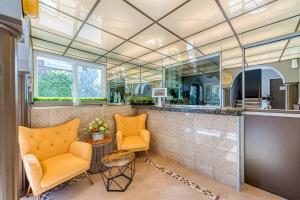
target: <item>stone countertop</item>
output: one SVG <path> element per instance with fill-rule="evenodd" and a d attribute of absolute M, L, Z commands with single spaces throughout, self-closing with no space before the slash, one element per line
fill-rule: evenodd
<path fill-rule="evenodd" d="M 165 107 L 150 106 L 144 105 L 146 106 L 140 105 L 132 105 L 132 108 L 148 110 L 168 111 L 173 112 L 195 113 L 206 114 L 224 115 L 237 116 L 241 116 L 243 111 L 244 110 L 239 109 L 227 108 L 215 108 L 211 107 L 209 108 L 205 107 L 201 107 L 177 106 L 179 107 L 173 106 L 163 106 Z"/>

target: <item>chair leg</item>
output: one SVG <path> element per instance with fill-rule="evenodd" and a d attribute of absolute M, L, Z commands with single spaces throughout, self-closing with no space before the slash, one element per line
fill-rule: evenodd
<path fill-rule="evenodd" d="M 93 185 L 93 182 L 90 177 L 88 173 L 86 172 L 84 172 L 85 175 L 88 179 L 91 185 Z"/>
<path fill-rule="evenodd" d="M 148 160 L 149 158 L 149 154 L 147 149 L 146 152 L 145 150 Z"/>
<path fill-rule="evenodd" d="M 31 191 L 31 186 L 29 185 L 27 189 L 26 196 L 26 198 L 30 196 L 29 195 Z"/>

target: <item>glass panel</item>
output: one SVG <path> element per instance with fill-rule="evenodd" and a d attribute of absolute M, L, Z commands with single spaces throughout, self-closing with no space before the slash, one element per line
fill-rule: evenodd
<path fill-rule="evenodd" d="M 162 87 L 162 72 L 161 68 L 157 69 L 150 68 L 146 67 L 142 67 L 141 70 L 141 85 L 140 94 L 138 95 L 145 96 L 152 96 L 152 89 Z"/>
<path fill-rule="evenodd" d="M 88 97 L 93 98 L 101 97 L 102 95 L 102 91 L 101 93 L 102 88 L 102 84 L 101 75 L 102 71 L 101 69 L 84 67 L 85 66 L 78 66 L 77 69 L 77 79 L 78 77 L 77 84 L 77 93 L 79 98 L 84 98 Z"/>
<path fill-rule="evenodd" d="M 64 61 L 52 59 L 40 56 L 37 56 L 36 64 L 37 66 L 37 75 L 38 79 L 37 80 L 38 97 L 72 97 L 72 86 L 73 82 L 72 71 L 72 64 Z"/>
<path fill-rule="evenodd" d="M 166 68 L 165 72 L 166 82 L 166 87 L 168 92 L 168 96 L 167 100 L 172 104 L 199 105 L 216 106 L 220 106 L 220 56 L 213 56 L 205 58 L 199 58 L 178 64 L 178 65 Z"/>
<path fill-rule="evenodd" d="M 293 110 L 295 104 L 298 104 L 299 96 L 299 89 L 298 85 L 299 81 L 299 55 L 300 49 L 296 42 L 300 40 L 297 38 L 291 39 L 287 38 L 285 40 L 272 42 L 262 45 L 249 48 L 245 50 L 245 58 L 247 65 L 245 75 L 245 107 L 252 109 L 286 109 Z"/>

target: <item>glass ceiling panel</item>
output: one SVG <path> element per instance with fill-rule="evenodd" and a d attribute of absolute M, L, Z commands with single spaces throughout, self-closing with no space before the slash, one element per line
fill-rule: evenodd
<path fill-rule="evenodd" d="M 31 26 L 36 27 L 45 31 L 59 35 L 60 35 L 67 38 L 72 39 L 73 37 L 76 33 L 81 25 L 81 22 L 60 12 L 46 6 L 42 4 L 40 4 L 40 13 L 38 18 L 31 18 Z"/>
<path fill-rule="evenodd" d="M 163 0 L 165 1 L 157 0 L 150 0 L 152 1 L 146 0 L 129 0 L 129 2 L 133 4 L 144 12 L 151 17 L 156 20 L 163 16 L 178 6 L 186 1 L 187 0 Z"/>
<path fill-rule="evenodd" d="M 277 57 L 273 58 L 272 59 L 270 55 L 270 58 L 264 57 L 266 58 L 263 58 L 260 60 L 249 62 L 248 65 L 253 65 L 251 66 L 255 65 L 259 65 L 269 63 L 277 62 L 278 60 L 278 58 Z"/>
<path fill-rule="evenodd" d="M 89 53 L 82 51 L 71 48 L 69 48 L 66 54 L 66 56 L 68 56 L 75 57 L 75 58 L 87 60 L 92 61 L 97 60 L 95 59 L 99 58 L 99 56 L 94 54 Z"/>
<path fill-rule="evenodd" d="M 274 51 L 274 55 L 277 55 L 279 52 L 279 57 L 285 46 L 287 41 L 280 41 L 282 42 L 271 43 L 271 44 L 259 46 L 254 48 L 246 49 L 245 54 L 248 62 L 248 58 L 254 56 L 261 56 L 268 53 L 272 54 Z"/>
<path fill-rule="evenodd" d="M 235 48 L 230 50 L 227 50 L 222 52 L 222 60 L 226 60 L 238 57 L 242 57 L 242 51 L 240 47 Z"/>
<path fill-rule="evenodd" d="M 71 40 L 67 38 L 62 37 L 58 35 L 54 34 L 38 29 L 34 27 L 32 27 L 31 30 L 31 36 L 42 39 L 46 40 L 51 42 L 52 41 L 58 44 L 61 44 L 65 46 L 69 45 L 69 44 Z"/>
<path fill-rule="evenodd" d="M 180 8 L 163 19 L 159 23 L 165 26 L 169 29 L 177 34 L 182 37 L 186 37 L 199 31 L 217 24 L 221 22 L 225 21 L 223 16 L 215 1 L 209 0 L 205 0 L 197 1 L 199 0 L 194 0 L 189 2 Z"/>
<path fill-rule="evenodd" d="M 265 53 L 256 55 L 248 56 L 247 55 L 246 60 L 248 64 L 249 65 L 253 65 L 258 63 L 262 64 L 261 63 L 267 62 L 265 63 L 269 62 L 274 59 L 277 61 L 278 61 L 281 54 L 282 50 L 277 50 L 277 51 Z"/>
<path fill-rule="evenodd" d="M 196 58 L 200 56 L 202 56 L 202 54 L 198 51 L 195 49 L 193 49 L 188 51 L 175 55 L 174 55 L 170 57 L 178 62 L 181 62 L 192 59 Z"/>
<path fill-rule="evenodd" d="M 144 16 L 136 10 L 121 0 L 107 0 L 105 1 L 101 1 L 96 8 L 90 17 L 87 22 L 96 26 L 102 29 L 110 32 L 127 39 L 135 34 L 152 23 L 152 21 Z"/>
<path fill-rule="evenodd" d="M 289 55 L 289 57 L 298 58 L 300 54 L 300 46 L 297 46 L 293 47 L 288 47 L 285 51 L 283 55 L 284 58 L 285 56 L 285 60 Z"/>
<path fill-rule="evenodd" d="M 286 34 L 294 32 L 296 27 L 299 20 L 299 17 L 295 17 L 290 19 L 270 25 L 248 32 L 244 33 L 239 35 L 240 40 L 242 43 L 244 45 L 256 42 L 267 39 Z"/>
<path fill-rule="evenodd" d="M 45 49 L 48 49 L 50 51 L 54 51 L 59 53 L 63 53 L 66 49 L 66 46 L 59 45 L 49 42 L 37 39 L 32 38 L 33 46 Z"/>
<path fill-rule="evenodd" d="M 231 58 L 233 59 L 222 60 L 222 68 L 229 68 L 242 67 L 242 55 L 241 57 Z"/>
<path fill-rule="evenodd" d="M 45 52 L 54 54 L 61 55 L 63 54 L 63 52 L 59 52 L 49 49 L 41 47 L 35 46 L 33 46 L 33 50 Z"/>
<path fill-rule="evenodd" d="M 76 38 L 76 41 L 82 42 L 100 48 L 107 50 L 111 50 L 112 49 L 121 43 L 125 41 L 115 36 L 100 30 L 101 29 L 99 29 L 87 24 L 85 24 L 81 30 Z"/>
<path fill-rule="evenodd" d="M 147 62 L 151 62 L 156 61 L 166 56 L 164 56 L 160 54 L 155 52 L 150 52 L 152 53 L 149 53 L 145 55 L 138 58 L 140 60 Z"/>
<path fill-rule="evenodd" d="M 89 45 L 79 42 L 74 41 L 71 46 L 73 48 L 74 48 L 85 51 L 93 53 L 99 55 L 98 58 L 101 55 L 105 54 L 106 52 L 107 54 L 107 51 L 102 49 L 97 48 L 90 45 Z"/>
<path fill-rule="evenodd" d="M 299 0 L 290 0 L 286 1 L 282 0 L 279 0 L 264 7 L 264 9 L 259 11 L 260 12 L 252 12 L 241 16 L 231 20 L 231 22 L 237 33 L 248 31 L 252 29 L 272 23 L 290 17 L 300 14 L 300 8 L 299 4 Z"/>
<path fill-rule="evenodd" d="M 225 12 L 228 17 L 228 18 L 232 18 L 250 11 L 250 15 L 252 13 L 256 13 L 263 12 L 266 8 L 260 6 L 266 5 L 266 4 L 271 2 L 275 0 L 220 0 L 220 2 L 225 11 Z"/>
<path fill-rule="evenodd" d="M 162 54 L 169 56 L 176 54 L 192 49 L 193 47 L 187 43 L 181 40 L 177 42 L 162 48 L 158 50 L 156 50 Z"/>
<path fill-rule="evenodd" d="M 147 49 L 137 45 L 131 42 L 126 42 L 114 50 L 113 51 L 113 52 L 121 54 L 129 57 L 134 58 L 138 57 L 150 52 L 151 51 Z"/>
<path fill-rule="evenodd" d="M 178 38 L 160 26 L 156 24 L 154 24 L 130 40 L 145 47 L 147 47 L 154 50 L 167 45 L 178 40 Z"/>
<path fill-rule="evenodd" d="M 203 46 L 203 47 L 198 48 L 202 53 L 206 55 L 214 53 L 221 52 L 222 50 L 222 42 L 220 41 L 218 42 L 217 42 Z"/>
<path fill-rule="evenodd" d="M 58 10 L 69 14 L 70 15 L 74 16 L 74 17 L 79 19 L 84 20 L 93 6 L 95 4 L 96 0 L 39 0 L 43 3 L 54 8 L 58 9 Z"/>
<path fill-rule="evenodd" d="M 229 26 L 227 22 L 226 22 L 217 26 L 201 32 L 197 34 L 187 38 L 186 40 L 194 46 L 198 47 L 201 46 L 223 39 L 228 37 L 233 36 L 233 33 Z"/>
<path fill-rule="evenodd" d="M 106 56 L 109 58 L 112 58 L 117 60 L 125 62 L 130 60 L 133 58 L 126 56 L 122 55 L 110 52 L 110 54 L 109 52 Z"/>

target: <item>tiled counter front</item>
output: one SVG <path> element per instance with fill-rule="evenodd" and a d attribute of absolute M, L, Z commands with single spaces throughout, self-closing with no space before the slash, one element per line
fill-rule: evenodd
<path fill-rule="evenodd" d="M 72 119 L 77 118 L 81 120 L 79 131 L 79 138 L 84 138 L 88 136 L 84 133 L 84 128 L 88 127 L 88 123 L 98 117 L 101 119 L 106 118 L 111 124 L 112 130 L 112 134 L 115 134 L 115 121 L 113 117 L 113 113 L 120 113 L 124 115 L 132 115 L 136 112 L 129 106 L 101 106 L 103 107 L 97 106 L 68 106 L 70 107 L 64 106 L 66 107 L 43 107 L 33 108 L 31 111 L 31 127 L 35 128 L 52 126 L 66 122 Z"/>
<path fill-rule="evenodd" d="M 146 110 L 148 114 L 147 126 L 151 133 L 151 151 L 155 152 L 169 159 L 179 163 L 185 166 L 193 169 L 203 174 L 228 185 L 238 190 L 239 188 L 239 175 L 238 171 L 239 165 L 239 154 L 238 150 L 239 134 L 239 116 L 220 115 L 208 114 L 190 113 L 174 112 L 150 110 Z M 146 111 L 144 110 L 138 110 L 139 113 Z"/>

